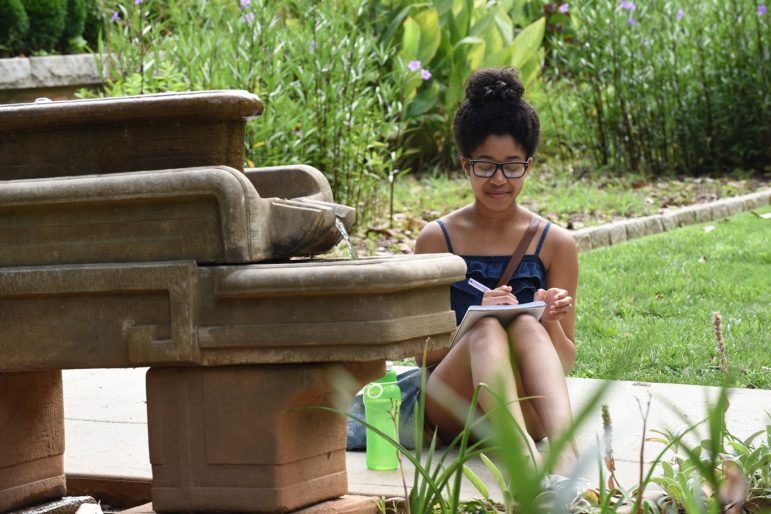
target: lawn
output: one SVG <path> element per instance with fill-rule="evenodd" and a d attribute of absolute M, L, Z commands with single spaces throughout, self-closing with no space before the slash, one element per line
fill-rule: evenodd
<path fill-rule="evenodd" d="M 771 219 L 763 219 L 759 214 L 771 212 L 771 206 L 720 221 L 691 226 L 580 255 L 581 273 L 578 304 L 577 336 L 578 358 L 573 376 L 643 381 L 719 385 L 722 379 L 715 337 L 712 325 L 712 312 L 720 312 L 728 362 L 734 386 L 771 389 L 771 330 L 768 325 L 771 314 Z"/>

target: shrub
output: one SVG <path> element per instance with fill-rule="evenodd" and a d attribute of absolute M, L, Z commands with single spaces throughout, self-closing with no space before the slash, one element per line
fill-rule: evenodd
<path fill-rule="evenodd" d="M 22 0 L 29 20 L 30 28 L 27 35 L 26 42 L 27 49 L 32 52 L 39 51 L 45 52 L 54 49 L 64 31 L 67 12 L 67 0 Z"/>
<path fill-rule="evenodd" d="M 104 17 L 96 0 L 85 0 L 85 15 L 84 26 L 82 35 L 88 46 L 92 48 L 97 48 L 100 35 L 104 30 Z"/>
<path fill-rule="evenodd" d="M 66 11 L 65 24 L 61 39 L 62 44 L 66 46 L 71 39 L 77 38 L 82 36 L 84 30 L 87 11 L 86 0 L 66 0 Z"/>
<path fill-rule="evenodd" d="M 554 39 L 554 65 L 549 72 L 551 96 L 542 109 L 548 119 L 545 123 L 563 136 L 562 149 L 567 156 L 589 155 L 596 166 L 621 172 L 638 171 L 650 175 L 685 173 L 698 175 L 730 171 L 737 168 L 762 170 L 771 163 L 771 155 L 768 150 L 771 139 L 771 66 L 769 18 L 764 7 L 752 0 L 685 2 L 679 4 L 664 0 L 652 0 L 647 2 L 591 0 L 580 4 L 571 15 L 574 24 L 564 37 Z"/>
<path fill-rule="evenodd" d="M 0 55 L 7 53 L 12 54 L 19 48 L 22 43 L 29 26 L 29 20 L 21 0 L 0 0 Z"/>

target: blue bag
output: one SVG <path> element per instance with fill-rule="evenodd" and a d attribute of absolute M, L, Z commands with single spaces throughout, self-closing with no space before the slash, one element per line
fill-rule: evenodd
<path fill-rule="evenodd" d="M 401 393 L 401 402 L 399 414 L 399 439 L 401 444 L 408 449 L 414 449 L 415 445 L 414 436 L 414 425 L 415 421 L 414 410 L 416 404 L 420 408 L 420 400 L 422 376 L 422 369 L 418 367 L 395 366 L 394 368 L 397 372 L 397 380 Z M 347 451 L 362 451 L 366 449 L 366 427 L 359 422 L 349 417 L 347 421 Z M 359 390 L 349 408 L 349 413 L 365 420 L 365 413 L 363 401 L 363 392 Z"/>

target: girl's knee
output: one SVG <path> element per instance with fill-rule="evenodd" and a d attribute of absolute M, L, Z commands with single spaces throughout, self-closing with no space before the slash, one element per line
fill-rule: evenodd
<path fill-rule="evenodd" d="M 470 351 L 477 355 L 483 354 L 488 355 L 492 354 L 508 356 L 509 350 L 508 336 L 504 328 L 496 318 L 487 317 L 479 320 L 474 327 L 473 332 L 470 333 L 468 342 Z"/>

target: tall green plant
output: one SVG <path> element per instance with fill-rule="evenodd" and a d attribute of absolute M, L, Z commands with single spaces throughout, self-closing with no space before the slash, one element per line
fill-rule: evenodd
<path fill-rule="evenodd" d="M 679 173 L 705 174 L 742 168 L 761 170 L 770 163 L 771 120 L 771 61 L 769 20 L 764 8 L 754 0 L 708 0 L 686 3 L 675 0 L 653 0 L 649 2 L 590 0 L 570 10 L 573 26 L 569 36 L 555 39 L 552 65 L 548 75 L 551 94 L 542 111 L 555 132 L 564 134 L 561 151 L 567 155 L 574 154 L 576 149 L 592 159 L 596 166 L 621 172 L 629 171 L 655 175 Z M 562 110 L 554 112 L 555 97 L 563 99 Z"/>
<path fill-rule="evenodd" d="M 463 97 L 466 78 L 477 68 L 511 66 L 517 68 L 526 90 L 532 92 L 536 88 L 544 53 L 542 46 L 545 24 L 543 17 L 527 21 L 527 25 L 518 29 L 514 22 L 523 20 L 522 4 L 511 1 L 486 2 L 482 0 L 433 0 L 421 3 L 404 1 L 391 4 L 393 17 L 383 34 L 383 40 L 396 39 L 400 41 L 398 53 L 392 64 L 396 76 L 404 77 L 400 93 L 402 104 L 400 119 L 404 126 L 398 146 L 404 144 L 414 150 L 413 167 L 420 167 L 427 161 L 438 164 L 447 170 L 451 169 L 455 160 L 453 145 L 451 118 Z"/>

